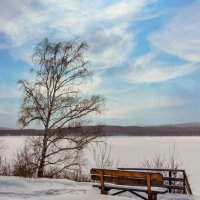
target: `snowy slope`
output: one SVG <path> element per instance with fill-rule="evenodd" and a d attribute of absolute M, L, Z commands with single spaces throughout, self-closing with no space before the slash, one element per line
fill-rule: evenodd
<path fill-rule="evenodd" d="M 92 183 L 79 183 L 72 181 L 64 179 L 61 180 L 57 179 L 29 179 L 14 177 L 5 177 L 1 176 L 0 179 L 0 200 L 21 200 L 25 199 L 30 200 L 84 200 L 123 200 L 131 199 L 127 197 L 106 195 L 100 195 L 99 190 L 92 187 Z M 200 200 L 200 198 L 188 195 L 172 195 L 166 194 L 168 195 L 160 195 L 158 199 L 161 200 Z M 132 197 L 131 200 L 136 200 L 136 197 Z"/>

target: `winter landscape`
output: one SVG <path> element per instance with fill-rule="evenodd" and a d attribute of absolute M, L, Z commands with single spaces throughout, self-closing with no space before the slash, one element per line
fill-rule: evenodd
<path fill-rule="evenodd" d="M 113 163 L 113 167 L 118 164 L 118 167 L 139 167 L 144 160 L 153 160 L 157 155 L 161 155 L 167 161 L 171 150 L 176 146 L 176 154 L 177 160 L 180 164 L 180 168 L 184 168 L 189 176 L 189 180 L 194 196 L 173 194 L 165 195 L 160 195 L 158 199 L 176 199 L 200 199 L 200 185 L 199 178 L 200 174 L 199 169 L 199 165 L 200 165 L 197 152 L 200 152 L 200 137 L 141 137 L 119 136 L 107 137 L 108 142 L 111 146 L 111 156 Z M 99 194 L 99 190 L 92 187 L 92 183 L 87 183 L 75 182 L 68 180 L 55 180 L 49 179 L 39 180 L 8 177 L 1 177 L 1 191 L 0 196 L 4 199 L 35 199 L 36 197 L 39 199 L 61 199 L 68 198 L 73 200 L 80 199 L 122 199 L 122 197 L 117 197 L 107 196 L 103 197 Z M 3 152 L 10 158 L 12 158 L 16 152 L 16 149 L 22 147 L 26 137 L 22 136 L 18 137 L 14 136 L 5 136 L 4 139 L 8 148 Z M 89 149 L 87 152 L 88 162 L 85 168 L 85 172 L 88 173 L 90 168 L 95 167 L 95 163 L 93 154 Z M 132 198 L 137 198 L 128 194 L 124 195 Z M 138 149 L 142 149 L 139 152 Z M 127 199 L 124 196 L 123 199 Z"/>
<path fill-rule="evenodd" d="M 0 5 L 0 199 L 5 200 L 41 199 L 46 200 L 82 200 L 118 200 L 135 199 L 152 200 L 200 200 L 200 73 L 200 0 L 101 0 L 1 0 Z"/>

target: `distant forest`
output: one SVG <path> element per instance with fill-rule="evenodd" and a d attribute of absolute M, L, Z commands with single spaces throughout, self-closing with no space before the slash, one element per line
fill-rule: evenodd
<path fill-rule="evenodd" d="M 104 126 L 103 128 L 106 136 L 200 136 L 200 125 L 193 125 L 195 126 L 189 125 L 184 125 L 180 124 L 182 125 L 175 125 L 155 126 Z M 26 129 L 22 130 L 18 129 L 0 129 L 0 136 L 28 136 L 39 135 L 41 132 L 41 130 L 31 129 Z M 67 133 L 67 129 L 63 131 Z M 90 128 L 92 128 L 91 125 Z"/>

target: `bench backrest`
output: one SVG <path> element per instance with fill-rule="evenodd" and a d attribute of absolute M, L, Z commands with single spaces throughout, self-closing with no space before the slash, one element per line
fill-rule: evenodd
<path fill-rule="evenodd" d="M 163 176 L 161 173 L 157 173 L 130 171 L 115 170 L 101 169 L 93 169 L 95 168 L 91 169 L 91 179 L 97 181 L 111 183 L 119 185 L 146 186 L 149 188 L 149 187 L 154 186 L 160 187 L 163 186 L 164 182 L 163 180 Z"/>
<path fill-rule="evenodd" d="M 168 189 L 170 193 L 185 193 L 192 194 L 192 192 L 188 179 L 187 175 L 185 170 L 181 169 L 170 169 L 160 168 L 162 169 L 154 168 L 118 168 L 118 170 L 133 171 L 140 171 L 149 172 L 147 171 L 154 172 L 158 172 L 163 174 L 164 183 L 164 187 Z"/>

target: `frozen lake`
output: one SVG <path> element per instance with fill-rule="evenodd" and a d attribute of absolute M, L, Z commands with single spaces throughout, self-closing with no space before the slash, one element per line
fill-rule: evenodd
<path fill-rule="evenodd" d="M 183 168 L 185 168 L 187 173 L 189 176 L 189 181 L 194 194 L 200 195 L 200 160 L 200 137 L 144 137 L 118 136 L 114 137 L 108 137 L 108 143 L 111 144 L 112 150 L 111 154 L 113 162 L 119 160 L 118 167 L 140 167 L 142 161 L 145 159 L 152 160 L 155 156 L 159 154 L 167 159 L 170 151 L 175 145 L 178 160 L 182 163 Z M 25 137 L 21 136 L 20 137 L 10 136 L 3 137 L 8 148 L 4 153 L 10 157 L 16 152 L 17 148 L 19 148 L 23 145 Z M 91 155 L 89 154 L 90 159 L 91 161 Z M 91 162 L 89 166 L 92 166 Z"/>

